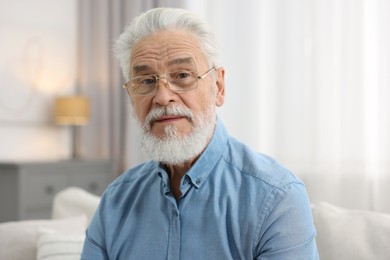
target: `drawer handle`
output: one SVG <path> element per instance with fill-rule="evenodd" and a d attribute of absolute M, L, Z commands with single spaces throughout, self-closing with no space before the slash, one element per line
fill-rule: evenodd
<path fill-rule="evenodd" d="M 45 189 L 46 194 L 51 195 L 53 195 L 55 190 L 53 186 L 46 186 Z"/>
<path fill-rule="evenodd" d="M 92 192 L 96 192 L 98 189 L 99 185 L 95 182 L 91 182 L 89 185 L 89 190 Z"/>

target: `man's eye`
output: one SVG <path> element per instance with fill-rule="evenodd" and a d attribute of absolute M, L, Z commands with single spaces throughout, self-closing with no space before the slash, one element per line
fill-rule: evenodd
<path fill-rule="evenodd" d="M 156 83 L 156 81 L 155 77 L 144 77 L 138 80 L 140 81 L 138 83 L 142 85 L 152 85 Z"/>
<path fill-rule="evenodd" d="M 191 73 L 186 71 L 178 71 L 180 72 L 171 73 L 170 77 L 174 80 L 183 80 L 191 78 Z"/>

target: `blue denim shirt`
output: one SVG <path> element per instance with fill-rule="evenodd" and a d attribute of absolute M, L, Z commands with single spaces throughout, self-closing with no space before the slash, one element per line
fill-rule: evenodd
<path fill-rule="evenodd" d="M 169 177 L 165 168 L 157 162 L 150 161 L 129 170 L 115 180 L 107 189 L 102 197 L 101 202 L 86 232 L 86 239 L 81 259 L 182 259 L 225 259 L 251 259 L 304 260 L 319 259 L 315 242 L 315 229 L 313 224 L 310 206 L 304 184 L 289 171 L 272 159 L 255 152 L 228 135 L 222 123 L 218 120 L 217 126 L 213 137 L 205 151 L 182 179 L 180 187 L 182 195 L 177 202 L 170 190 Z"/>

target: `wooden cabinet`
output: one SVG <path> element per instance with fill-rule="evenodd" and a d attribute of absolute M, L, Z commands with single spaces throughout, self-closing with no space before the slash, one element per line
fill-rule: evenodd
<path fill-rule="evenodd" d="M 114 167 L 113 163 L 106 161 L 60 161 L 62 162 L 39 163 L 0 163 L 0 222 L 17 220 L 50 218 L 51 214 L 52 202 L 55 194 L 69 186 L 77 186 L 90 192 L 97 195 L 101 195 L 114 176 Z"/>

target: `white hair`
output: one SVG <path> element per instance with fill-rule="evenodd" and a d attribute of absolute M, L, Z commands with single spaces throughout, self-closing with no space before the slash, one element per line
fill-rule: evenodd
<path fill-rule="evenodd" d="M 194 34 L 199 40 L 202 50 L 207 58 L 209 67 L 219 67 L 219 54 L 217 41 L 214 33 L 210 26 L 202 19 L 185 9 L 169 8 L 154 8 L 136 17 L 118 38 L 115 43 L 114 48 L 114 53 L 119 60 L 123 75 L 126 80 L 128 80 L 130 76 L 130 59 L 133 47 L 137 42 L 143 38 L 159 31 L 173 29 L 183 29 Z"/>

